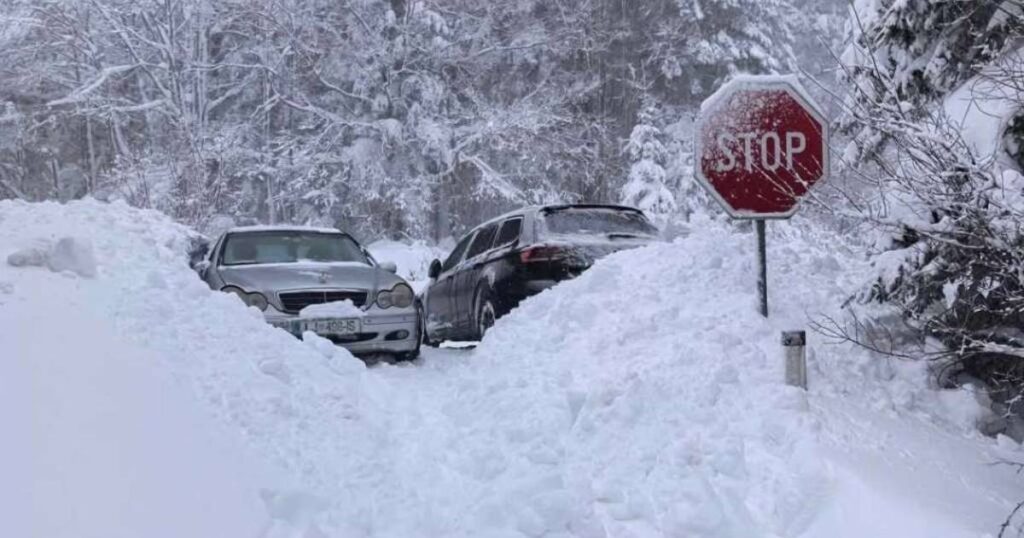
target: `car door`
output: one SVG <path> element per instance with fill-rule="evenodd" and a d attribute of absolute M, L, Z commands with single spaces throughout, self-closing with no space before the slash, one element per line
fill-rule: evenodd
<path fill-rule="evenodd" d="M 451 336 L 451 327 L 454 321 L 453 316 L 453 306 L 455 301 L 452 296 L 453 288 L 452 284 L 455 278 L 456 269 L 475 234 L 471 233 L 463 237 L 442 264 L 442 271 L 429 287 L 427 293 L 427 299 L 425 307 L 428 327 L 435 338 L 443 339 Z"/>
<path fill-rule="evenodd" d="M 473 304 L 480 270 L 485 261 L 485 254 L 490 250 L 498 228 L 498 223 L 491 223 L 479 229 L 468 249 L 464 260 L 459 267 L 453 284 L 455 288 L 452 295 L 455 299 L 454 312 L 454 323 L 461 335 L 471 335 L 474 319 Z"/>

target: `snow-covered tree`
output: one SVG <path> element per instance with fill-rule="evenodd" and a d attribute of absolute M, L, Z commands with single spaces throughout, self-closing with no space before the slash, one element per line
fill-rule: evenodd
<path fill-rule="evenodd" d="M 621 141 L 632 132 L 642 96 L 650 94 L 670 118 L 687 113 L 724 77 L 736 71 L 767 72 L 788 70 L 793 58 L 788 27 L 792 13 L 787 0 L 622 1 L 596 0 L 477 2 L 466 0 L 222 0 L 11 0 L 0 3 L 0 160 L 0 197 L 42 199 L 83 196 L 116 197 L 159 209 L 200 227 L 212 222 L 313 222 L 343 226 L 360 234 L 443 238 L 511 206 L 552 201 L 617 201 L 630 163 L 621 157 Z"/>
<path fill-rule="evenodd" d="M 1017 123 L 1024 97 L 1024 57 L 1019 42 L 1024 22 L 1020 1 L 939 2 L 911 1 L 882 2 L 856 14 L 851 24 L 856 38 L 844 65 L 849 92 L 843 124 L 854 138 L 844 156 L 851 175 L 867 182 L 866 196 L 849 193 L 862 221 L 885 232 L 876 261 L 880 275 L 864 297 L 894 307 L 910 328 L 945 345 L 938 355 L 996 387 L 1011 387 L 1006 399 L 1024 394 L 1024 376 L 1018 366 L 1024 350 L 1024 214 L 1024 175 L 1011 157 L 1016 146 L 1006 134 Z"/>
<path fill-rule="evenodd" d="M 638 123 L 634 128 L 624 151 L 630 162 L 628 177 L 621 193 L 621 199 L 624 204 L 639 208 L 657 220 L 662 221 L 677 210 L 673 193 L 667 188 L 665 164 L 668 157 L 661 131 L 653 125 L 654 111 L 653 107 L 646 107 L 641 112 Z"/>
<path fill-rule="evenodd" d="M 659 32 L 675 38 L 660 40 L 657 59 L 661 73 L 673 87 L 684 90 L 698 103 L 731 76 L 737 73 L 789 73 L 795 70 L 796 56 L 792 47 L 794 10 L 789 0 L 674 0 L 679 16 L 663 18 L 657 25 Z"/>
<path fill-rule="evenodd" d="M 863 5 L 861 10 L 853 10 L 847 25 L 852 44 L 843 55 L 843 81 L 851 87 L 849 107 L 871 106 L 882 103 L 906 120 L 931 113 L 931 105 L 941 100 L 951 92 L 1019 45 L 1016 41 L 1024 32 L 1024 3 L 1019 0 L 980 0 L 973 2 L 939 2 L 920 0 L 885 0 Z M 885 135 L 859 123 L 844 122 L 843 128 L 855 136 L 848 158 L 869 159 L 885 140 Z"/>

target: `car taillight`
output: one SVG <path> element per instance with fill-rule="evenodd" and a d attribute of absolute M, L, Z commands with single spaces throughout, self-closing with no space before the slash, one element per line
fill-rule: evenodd
<path fill-rule="evenodd" d="M 520 253 L 520 259 L 522 263 L 545 262 L 564 258 L 566 255 L 566 251 L 558 247 L 546 246 L 540 246 L 523 249 Z"/>

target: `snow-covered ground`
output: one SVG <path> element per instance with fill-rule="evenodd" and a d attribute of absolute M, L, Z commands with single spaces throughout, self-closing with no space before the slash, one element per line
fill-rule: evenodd
<path fill-rule="evenodd" d="M 0 474 L 6 478 L 0 503 L 0 536 L 658 537 L 978 537 L 995 534 L 1002 519 L 1024 495 L 1021 478 L 993 461 L 1024 459 L 1015 442 L 983 438 L 971 428 L 981 410 L 970 393 L 929 391 L 924 366 L 868 357 L 861 351 L 811 338 L 810 391 L 783 386 L 779 330 L 806 327 L 808 316 L 831 313 L 868 274 L 866 264 L 808 221 L 769 225 L 772 318 L 763 321 L 753 309 L 751 236 L 725 224 L 704 221 L 677 242 L 612 255 L 579 278 L 537 296 L 503 319 L 475 350 L 428 350 L 417 363 L 369 368 L 324 340 L 302 342 L 269 326 L 233 296 L 208 291 L 184 264 L 188 231 L 156 213 L 87 201 L 62 205 L 0 202 L 0 405 L 5 441 L 0 444 Z M 392 243 L 371 248 L 417 282 L 433 253 Z"/>

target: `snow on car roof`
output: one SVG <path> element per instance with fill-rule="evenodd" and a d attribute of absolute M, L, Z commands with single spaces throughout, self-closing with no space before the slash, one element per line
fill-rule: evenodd
<path fill-rule="evenodd" d="M 280 231 L 309 232 L 342 234 L 343 232 L 335 228 L 321 227 L 298 225 L 252 225 L 248 226 L 241 226 L 228 229 L 226 233 L 255 232 Z"/>
<path fill-rule="evenodd" d="M 474 227 L 473 230 L 480 228 L 499 221 L 533 212 L 541 212 L 571 209 L 603 209 L 629 211 L 643 213 L 641 210 L 628 206 L 612 204 L 599 204 L 576 203 L 572 204 L 559 204 L 535 205 L 525 206 L 502 214 L 492 218 Z"/>
<path fill-rule="evenodd" d="M 513 210 L 509 211 L 487 220 L 473 228 L 476 229 L 495 222 L 501 221 L 505 219 L 525 214 L 534 211 L 538 210 L 543 206 L 526 206 Z"/>

